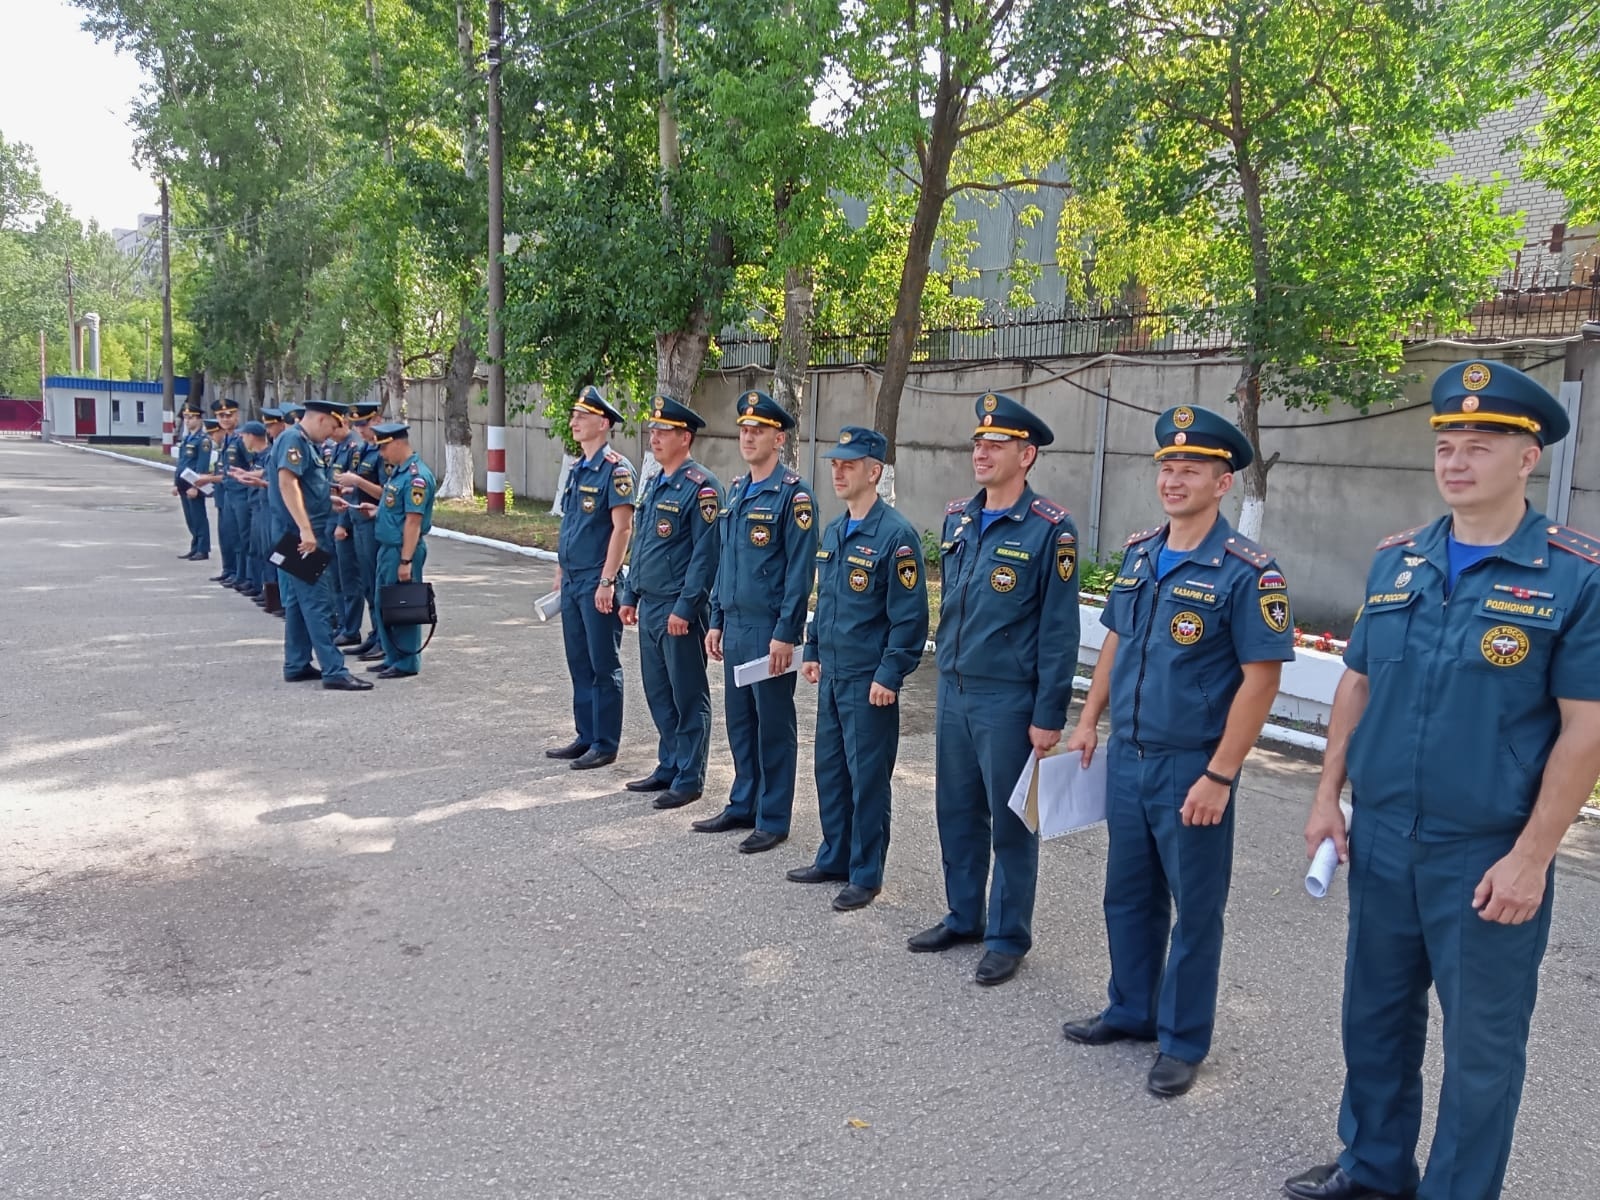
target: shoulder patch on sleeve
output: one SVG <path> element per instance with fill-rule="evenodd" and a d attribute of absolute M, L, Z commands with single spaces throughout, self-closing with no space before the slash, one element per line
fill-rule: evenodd
<path fill-rule="evenodd" d="M 1559 525 L 1552 525 L 1547 528 L 1548 541 L 1551 545 L 1593 563 L 1600 563 L 1600 540 L 1580 531 Z"/>
<path fill-rule="evenodd" d="M 717 489 L 708 485 L 700 488 L 697 493 L 699 497 L 707 497 L 716 498 L 717 494 Z"/>
<path fill-rule="evenodd" d="M 1235 534 L 1227 539 L 1225 550 L 1248 563 L 1258 570 L 1264 569 L 1273 562 L 1273 555 L 1248 538 Z"/>
<path fill-rule="evenodd" d="M 691 482 L 697 485 L 706 483 L 708 477 L 706 473 L 695 466 L 690 466 L 685 469 L 685 476 Z"/>
<path fill-rule="evenodd" d="M 1148 529 L 1139 531 L 1129 536 L 1125 542 L 1125 546 L 1132 546 L 1144 541 L 1148 540 L 1161 532 L 1161 527 Z"/>
<path fill-rule="evenodd" d="M 971 501 L 971 496 L 958 499 L 949 503 L 945 511 L 945 515 L 954 515 L 963 512 Z"/>
<path fill-rule="evenodd" d="M 1068 510 L 1043 497 L 1036 497 L 1031 506 L 1031 510 L 1053 524 L 1059 524 L 1068 514 Z"/>
<path fill-rule="evenodd" d="M 1423 525 L 1390 535 L 1379 542 L 1376 549 L 1384 549 L 1410 542 L 1416 534 L 1427 527 Z"/>

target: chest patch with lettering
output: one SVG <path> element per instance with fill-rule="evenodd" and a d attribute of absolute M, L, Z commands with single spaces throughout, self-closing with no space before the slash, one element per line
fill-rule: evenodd
<path fill-rule="evenodd" d="M 581 500 L 581 510 L 585 513 L 593 513 L 596 509 L 596 498 L 592 495 L 584 494 Z"/>
<path fill-rule="evenodd" d="M 849 586 L 856 592 L 865 592 L 869 586 L 870 578 L 868 572 L 864 569 L 858 567 L 851 570 L 848 577 Z"/>
<path fill-rule="evenodd" d="M 758 547 L 765 547 L 771 542 L 771 531 L 768 526 L 761 524 L 750 525 L 749 538 L 751 544 Z"/>
<path fill-rule="evenodd" d="M 1486 660 L 1496 667 L 1510 667 L 1519 664 L 1526 658 L 1530 648 L 1529 638 L 1519 627 L 1508 625 L 1500 625 L 1492 628 L 1485 633 L 1480 643 L 1481 652 Z"/>
<path fill-rule="evenodd" d="M 995 591 L 1004 593 L 1013 590 L 1017 583 L 1017 573 L 1013 568 L 1003 565 L 994 569 L 990 576 L 991 586 Z"/>
<path fill-rule="evenodd" d="M 673 532 L 673 526 L 671 521 L 667 519 L 660 519 L 656 525 L 656 531 L 659 538 L 669 538 Z"/>
<path fill-rule="evenodd" d="M 1176 643 L 1186 646 L 1192 645 L 1199 641 L 1204 631 L 1204 622 L 1199 615 L 1191 611 L 1184 611 L 1176 615 L 1171 622 L 1171 636 Z"/>

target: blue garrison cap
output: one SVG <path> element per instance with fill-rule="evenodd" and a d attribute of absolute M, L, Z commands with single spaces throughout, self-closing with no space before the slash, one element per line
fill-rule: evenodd
<path fill-rule="evenodd" d="M 757 390 L 751 390 L 741 395 L 737 403 L 737 425 L 764 425 L 782 430 L 790 430 L 796 426 L 795 418 L 780 405 L 767 393 Z"/>
<path fill-rule="evenodd" d="M 240 430 L 241 434 L 250 434 L 264 438 L 268 436 L 267 430 L 264 424 L 258 421 L 251 420 L 246 422 L 241 425 Z"/>
<path fill-rule="evenodd" d="M 373 426 L 376 444 L 381 445 L 399 439 L 407 439 L 409 435 L 409 425 L 402 422 L 388 422 Z"/>
<path fill-rule="evenodd" d="M 1254 452 L 1248 440 L 1232 423 L 1210 410 L 1183 405 L 1172 408 L 1161 414 L 1156 421 L 1155 432 L 1158 448 L 1153 457 L 1158 461 L 1165 459 L 1217 460 L 1225 462 L 1229 471 L 1241 470 L 1253 461 Z"/>
<path fill-rule="evenodd" d="M 303 407 L 303 411 L 324 413 L 342 418 L 345 414 L 347 408 L 344 404 L 322 398 L 315 398 L 307 401 Z"/>
<path fill-rule="evenodd" d="M 1471 430 L 1508 433 L 1517 432 L 1530 433 L 1543 447 L 1562 440 L 1570 431 L 1570 418 L 1556 397 L 1524 372 L 1502 363 L 1472 360 L 1450 366 L 1436 379 L 1432 391 L 1433 416 L 1430 423 L 1435 430 Z"/>
<path fill-rule="evenodd" d="M 691 409 L 671 397 L 658 393 L 652 400 L 651 414 L 647 422 L 647 428 L 669 430 L 677 429 L 697 432 L 705 426 L 705 420 Z"/>
<path fill-rule="evenodd" d="M 1046 424 L 1017 401 L 1005 395 L 991 392 L 979 397 L 974 407 L 979 421 L 973 437 L 993 441 L 1026 440 L 1041 448 L 1053 443 L 1053 432 Z"/>
<path fill-rule="evenodd" d="M 284 412 L 280 407 L 274 406 L 264 406 L 261 410 L 262 417 L 267 421 L 284 422 Z"/>
<path fill-rule="evenodd" d="M 877 431 L 868 428 L 847 426 L 841 429 L 836 444 L 822 453 L 823 458 L 846 460 L 869 458 L 886 461 L 888 445 L 886 437 Z"/>
<path fill-rule="evenodd" d="M 574 403 L 574 410 L 606 417 L 610 424 L 615 425 L 622 424 L 624 420 L 623 415 L 607 402 L 598 389 L 591 385 L 581 391 Z"/>
<path fill-rule="evenodd" d="M 219 413 L 225 411 L 237 411 L 239 408 L 238 402 L 230 398 L 222 398 L 213 402 L 212 407 L 213 413 Z"/>

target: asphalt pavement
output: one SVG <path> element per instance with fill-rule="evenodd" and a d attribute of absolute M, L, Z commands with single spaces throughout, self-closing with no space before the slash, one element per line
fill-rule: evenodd
<path fill-rule="evenodd" d="M 979 948 L 912 956 L 903 941 L 944 913 L 933 805 L 933 669 L 926 663 L 907 686 L 886 888 L 859 913 L 833 913 L 830 888 L 788 884 L 782 870 L 809 861 L 818 839 L 811 756 L 812 692 L 800 683 L 802 771 L 792 839 L 771 854 L 739 856 L 735 836 L 691 834 L 689 820 L 712 813 L 732 780 L 719 706 L 706 801 L 668 814 L 621 788 L 654 765 L 654 742 L 627 634 L 627 730 L 616 766 L 579 774 L 542 754 L 572 736 L 559 624 L 538 622 L 531 603 L 552 584 L 550 565 L 436 538 L 428 551 L 444 621 L 417 677 L 354 696 L 281 680 L 282 624 L 212 582 L 219 561 L 188 563 L 180 508 L 157 473 L 54 446 L 0 440 L 0 1195 L 35 1200 L 472 1200 L 508 1197 L 1067 1197 L 1077 1200 L 1272 1197 L 1284 1176 L 1333 1156 L 1341 1072 L 1338 1025 L 1346 903 L 1342 879 L 1321 903 L 1304 895 L 1301 833 L 1316 763 L 1262 749 L 1245 770 L 1216 1047 L 1193 1094 L 1165 1103 L 1144 1092 L 1150 1047 L 1067 1045 L 1059 1024 L 1095 1012 L 1104 1000 L 1103 829 L 1044 845 L 1033 951 L 1015 982 L 985 990 L 971 980 Z M 1507 1197 L 1587 1200 L 1600 1173 L 1596 1013 L 1600 1004 L 1600 827 L 1567 838 Z M 1435 1009 L 1428 1093 L 1437 1091 L 1439 1025 Z"/>

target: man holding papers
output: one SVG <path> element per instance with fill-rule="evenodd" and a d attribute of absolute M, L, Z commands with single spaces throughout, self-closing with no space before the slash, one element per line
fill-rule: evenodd
<path fill-rule="evenodd" d="M 189 550 L 179 558 L 194 561 L 206 560 L 209 556 L 210 544 L 209 518 L 202 493 L 184 474 L 188 471 L 193 477 L 202 474 L 202 455 L 209 442 L 202 425 L 202 413 L 197 401 L 188 400 L 183 408 L 184 430 L 178 444 L 173 487 L 173 493 L 180 497 L 182 511 L 190 536 Z"/>
<path fill-rule="evenodd" d="M 1570 432 L 1562 404 L 1534 379 L 1503 363 L 1472 360 L 1446 368 L 1433 386 L 1434 475 L 1449 514 L 1379 543 L 1334 700 L 1321 779 L 1306 830 L 1308 852 L 1330 837 L 1349 862 L 1349 918 L 1342 1019 L 1346 1076 L 1337 1133 L 1346 1148 L 1337 1160 L 1288 1179 L 1284 1191 L 1301 1200 L 1365 1200 L 1396 1195 L 1428 1200 L 1490 1200 L 1501 1195 L 1524 1078 L 1527 1039 L 1552 916 L 1555 855 L 1600 769 L 1600 541 L 1554 523 L 1526 503 L 1526 491 L 1544 451 Z M 1424 1108 L 1422 1066 L 1428 1041 L 1430 981 L 1443 1014 L 1443 1073 L 1427 1170 L 1420 1178 L 1415 1154 Z M 1348 829 L 1338 801 L 1348 774 L 1355 814 Z"/>
<path fill-rule="evenodd" d="M 1030 949 L 1039 839 L 1009 807 L 1010 794 L 1030 754 L 1045 754 L 1060 741 L 1075 673 L 1079 640 L 1076 527 L 1066 510 L 1035 493 L 1026 479 L 1042 448 L 1054 441 L 1046 423 L 1009 397 L 990 393 L 978 398 L 971 460 L 979 492 L 947 506 L 941 551 L 943 585 L 936 654 L 938 664 L 936 811 L 949 911 L 940 923 L 908 939 L 912 953 L 941 952 L 961 943 L 983 940 L 986 948 L 974 975 L 980 985 L 997 985 L 1012 978 Z"/>
<path fill-rule="evenodd" d="M 656 767 L 646 776 L 623 785 L 632 792 L 657 794 L 653 802 L 655 809 L 676 809 L 701 798 L 711 731 L 711 708 L 705 640 L 709 627 L 709 597 L 717 562 L 716 527 L 723 503 L 720 482 L 690 456 L 696 435 L 706 421 L 676 399 L 657 395 L 647 424 L 651 451 L 661 469 L 648 486 L 636 511 L 631 566 L 622 588 L 620 614 L 624 625 L 637 625 L 640 635 L 640 673 L 648 707 L 659 736 Z"/>
<path fill-rule="evenodd" d="M 725 720 L 736 774 L 727 805 L 717 816 L 693 822 L 695 831 L 710 833 L 752 828 L 738 849 L 745 853 L 765 852 L 785 841 L 789 832 L 797 764 L 795 652 L 804 635 L 809 599 L 815 576 L 815 513 L 809 485 L 795 472 L 780 466 L 780 449 L 796 420 L 766 393 L 751 390 L 738 400 L 739 452 L 750 470 L 731 484 L 718 523 L 719 555 L 706 648 L 710 658 L 725 665 Z M 740 687 L 735 677 L 736 665 L 765 657 L 771 677 Z"/>
<path fill-rule="evenodd" d="M 1233 531 L 1219 509 L 1238 471 L 1253 460 L 1249 441 L 1225 419 L 1204 409 L 1179 406 L 1162 414 L 1156 424 L 1157 493 L 1168 523 L 1131 536 L 1101 621 L 1108 629 L 1089 693 L 1066 747 L 1089 761 L 1097 745 L 1097 721 L 1110 711 L 1107 811 L 1109 845 L 1104 900 L 1111 964 L 1109 1004 L 1097 1018 L 1064 1025 L 1067 1039 L 1092 1046 L 1130 1039 L 1160 1043 L 1146 1086 L 1157 1096 L 1187 1093 L 1210 1048 L 1233 849 L 1235 792 L 1242 762 L 1257 739 L 1278 689 L 1282 663 L 1295 657 L 1287 583 L 1268 552 Z"/>
<path fill-rule="evenodd" d="M 823 840 L 812 865 L 790 870 L 786 878 L 797 883 L 847 882 L 832 903 L 837 911 L 851 911 L 868 905 L 881 888 L 890 830 L 891 782 L 898 744 L 900 712 L 897 700 L 905 678 L 920 662 L 929 626 L 926 584 L 921 565 L 920 540 L 913 525 L 878 497 L 877 486 L 887 455 L 887 439 L 875 430 L 847 426 L 824 456 L 832 461 L 832 488 L 848 509 L 825 529 L 816 556 L 819 583 L 816 615 L 807 633 L 801 671 L 819 690 L 814 752 L 815 774 Z"/>

